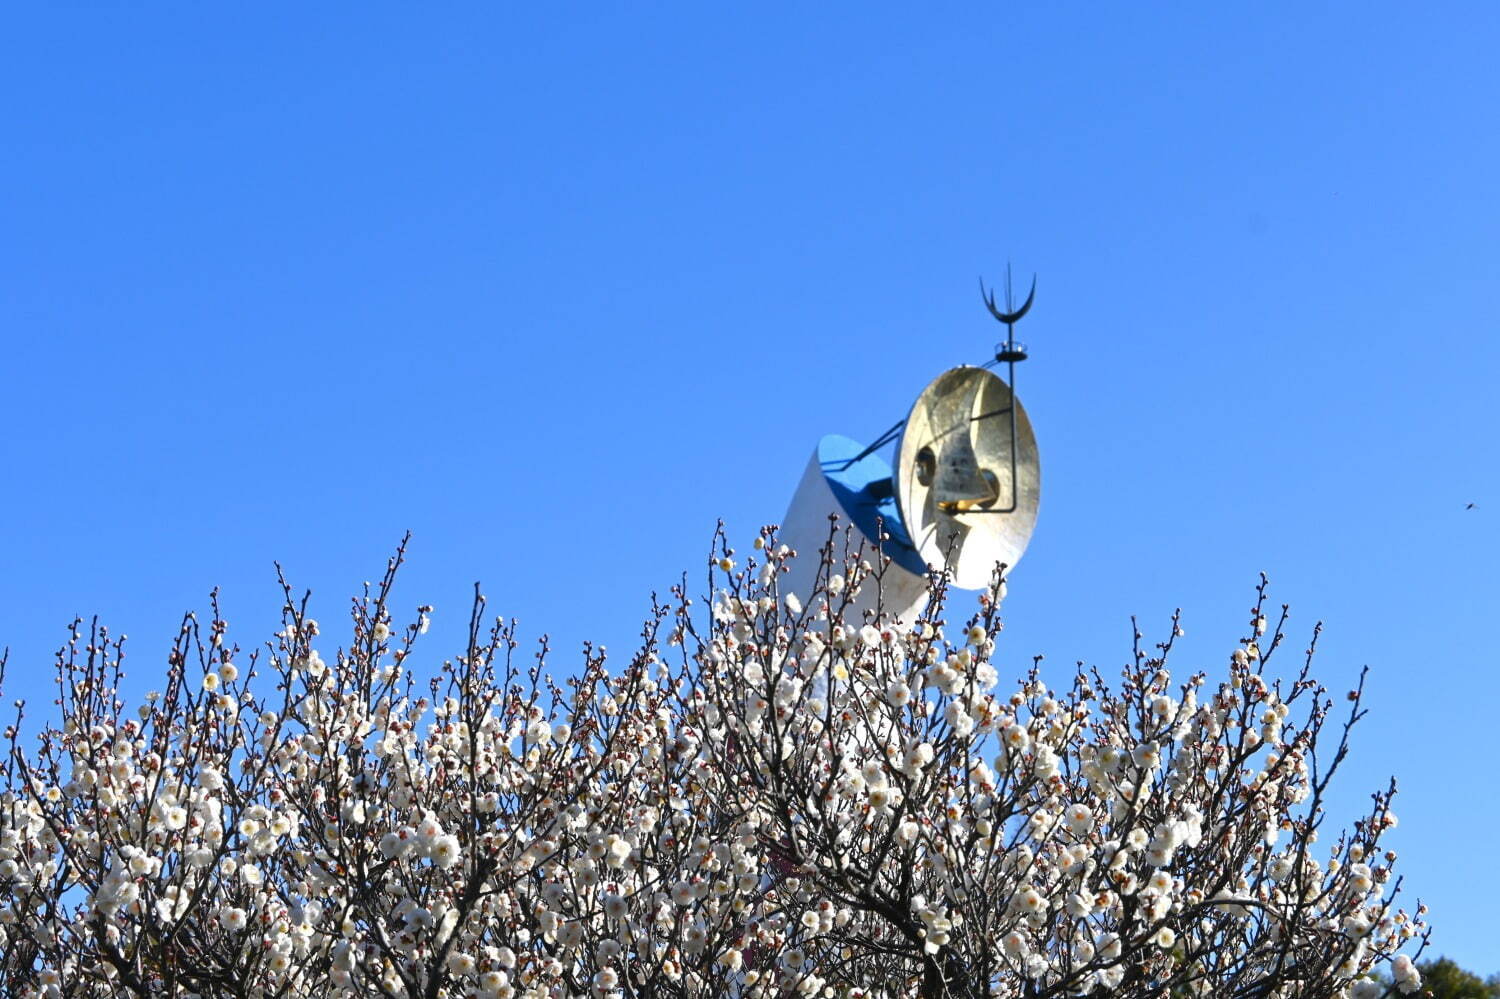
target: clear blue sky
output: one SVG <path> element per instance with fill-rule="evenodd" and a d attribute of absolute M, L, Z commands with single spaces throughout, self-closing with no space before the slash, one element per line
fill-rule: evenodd
<path fill-rule="evenodd" d="M 1004 654 L 1017 672 L 1039 651 L 1061 672 L 1079 658 L 1112 670 L 1127 658 L 1132 612 L 1160 629 L 1180 605 L 1189 631 L 1178 668 L 1220 668 L 1264 568 L 1301 630 L 1327 620 L 1320 674 L 1337 690 L 1370 665 L 1372 718 L 1359 733 L 1333 819 L 1345 824 L 1391 772 L 1401 777 L 1399 846 L 1409 887 L 1433 905 L 1437 948 L 1482 973 L 1500 970 L 1493 934 L 1500 796 L 1493 757 L 1500 506 L 1496 418 L 1500 7 L 1346 3 L 1224 5 L 862 5 L 705 11 L 701 6 L 464 7 L 137 5 L 12 9 L 0 34 L 0 380 L 0 641 L 12 649 L 10 696 L 49 697 L 49 659 L 72 615 L 98 613 L 131 636 L 141 686 L 158 676 L 178 617 L 218 584 L 242 642 L 274 631 L 276 558 L 333 621 L 407 528 L 416 533 L 403 603 L 434 602 L 449 653 L 474 579 L 532 636 L 552 633 L 564 668 L 586 636 L 625 651 L 652 590 L 701 565 L 717 517 L 741 540 L 780 516 L 819 434 L 878 434 L 943 367 L 982 360 L 999 330 L 977 306 L 977 275 L 1040 273 L 1020 388 L 1042 445 L 1045 496 L 1035 541 L 1012 583 Z"/>

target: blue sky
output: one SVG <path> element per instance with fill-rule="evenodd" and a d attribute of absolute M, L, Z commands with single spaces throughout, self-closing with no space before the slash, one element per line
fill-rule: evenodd
<path fill-rule="evenodd" d="M 73 614 L 97 614 L 131 635 L 137 683 L 158 676 L 178 617 L 218 585 L 242 642 L 275 630 L 275 559 L 333 621 L 408 528 L 415 533 L 403 599 L 439 608 L 433 656 L 452 651 L 474 579 L 533 637 L 549 632 L 562 669 L 586 637 L 626 651 L 653 590 L 700 569 L 717 517 L 742 541 L 780 516 L 820 434 L 878 435 L 944 367 L 983 360 L 999 330 L 977 304 L 978 275 L 1040 274 L 1020 388 L 1041 444 L 1045 489 L 1036 537 L 1012 583 L 1003 653 L 1017 672 L 1038 652 L 1061 673 L 1079 659 L 1113 670 L 1128 657 L 1131 613 L 1161 631 L 1180 605 L 1188 632 L 1177 667 L 1220 669 L 1265 570 L 1300 631 L 1326 620 L 1319 674 L 1336 691 L 1370 665 L 1372 714 L 1357 736 L 1332 819 L 1345 824 L 1395 772 L 1407 888 L 1433 905 L 1436 949 L 1481 972 L 1500 971 L 1492 936 L 1500 789 L 1492 759 L 1500 472 L 1494 459 L 1500 150 L 1499 8 L 1344 3 L 1311 5 L 795 6 L 736 12 L 688 5 L 406 9 L 386 5 L 132 6 L 11 10 L 0 38 L 5 153 L 0 158 L 0 468 L 0 641 L 12 649 L 8 696 L 49 697 L 49 660 Z"/>

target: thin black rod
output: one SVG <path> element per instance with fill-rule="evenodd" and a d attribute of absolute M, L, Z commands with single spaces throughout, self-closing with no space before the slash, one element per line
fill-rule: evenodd
<path fill-rule="evenodd" d="M 874 442 L 854 457 L 845 461 L 839 471 L 846 470 L 854 464 L 862 460 L 882 447 L 894 440 L 904 426 L 906 421 L 903 419 L 898 421 L 886 431 Z"/>
<path fill-rule="evenodd" d="M 1003 508 L 972 508 L 956 511 L 954 515 L 989 514 L 1007 514 L 1015 512 L 1019 506 L 1018 457 L 1017 453 L 1018 437 L 1017 406 L 1015 392 L 1015 360 L 1007 362 L 1009 383 L 1012 398 L 1010 406 L 971 418 L 977 420 L 1006 413 L 1010 414 L 1010 450 L 1009 461 L 1010 465 L 1011 493 L 1010 506 Z"/>

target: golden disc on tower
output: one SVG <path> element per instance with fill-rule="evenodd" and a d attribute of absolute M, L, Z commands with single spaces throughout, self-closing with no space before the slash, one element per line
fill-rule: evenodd
<path fill-rule="evenodd" d="M 1034 528 L 1039 505 L 1040 473 L 1038 450 L 1029 419 L 1005 381 L 986 368 L 963 366 L 944 371 L 921 393 L 908 416 L 897 451 L 894 475 L 897 501 L 906 530 L 925 562 L 934 569 L 950 568 L 956 586 L 969 589 L 987 588 L 997 564 L 1013 567 L 1023 554 Z"/>

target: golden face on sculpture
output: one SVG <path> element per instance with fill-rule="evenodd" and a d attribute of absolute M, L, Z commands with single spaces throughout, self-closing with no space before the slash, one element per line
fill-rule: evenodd
<path fill-rule="evenodd" d="M 1019 560 L 1033 530 L 1038 509 L 1040 477 L 1037 447 L 1029 420 L 1006 383 L 988 369 L 964 366 L 945 371 L 921 393 L 906 422 L 897 454 L 895 484 L 903 522 L 922 557 L 933 568 L 949 567 L 957 586 L 970 589 L 987 588 L 996 563 L 1012 566 Z"/>

